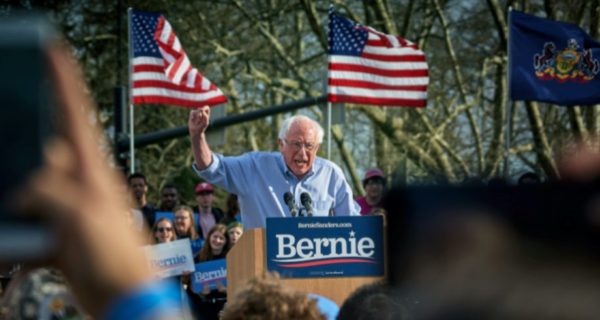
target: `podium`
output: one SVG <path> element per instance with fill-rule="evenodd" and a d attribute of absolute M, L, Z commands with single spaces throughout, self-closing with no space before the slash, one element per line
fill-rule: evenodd
<path fill-rule="evenodd" d="M 233 299 L 238 290 L 249 280 L 254 277 L 262 274 L 268 270 L 266 259 L 266 229 L 251 229 L 245 231 L 242 237 L 227 255 L 227 281 L 228 299 Z M 376 281 L 383 280 L 384 276 L 377 276 L 373 277 L 329 277 L 307 278 L 281 278 L 283 285 L 301 292 L 318 294 L 334 301 L 340 306 L 347 297 L 359 287 Z"/>

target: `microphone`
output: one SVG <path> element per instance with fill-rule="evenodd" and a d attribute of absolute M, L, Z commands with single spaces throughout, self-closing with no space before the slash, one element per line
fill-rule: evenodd
<path fill-rule="evenodd" d="M 313 214 L 312 201 L 310 195 L 306 192 L 302 192 L 300 198 L 301 203 L 304 207 L 308 216 L 310 217 L 314 215 Z"/>
<path fill-rule="evenodd" d="M 284 201 L 288 207 L 290 211 L 290 213 L 292 217 L 296 217 L 296 216 L 298 212 L 297 208 L 294 202 L 294 198 L 291 192 L 287 191 L 289 192 L 284 193 L 283 197 Z"/>

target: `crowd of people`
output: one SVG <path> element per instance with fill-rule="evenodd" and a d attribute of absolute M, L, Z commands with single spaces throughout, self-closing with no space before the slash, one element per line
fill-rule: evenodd
<path fill-rule="evenodd" d="M 160 191 L 160 203 L 156 206 L 152 205 L 148 198 L 148 183 L 145 175 L 139 172 L 130 174 L 127 179 L 129 189 L 133 200 L 130 220 L 133 228 L 142 233 L 148 233 L 149 244 L 160 244 L 182 239 L 189 239 L 195 263 L 205 262 L 220 259 L 225 259 L 228 252 L 240 239 L 244 231 L 244 226 L 237 195 L 230 193 L 226 199 L 226 211 L 222 210 L 215 205 L 214 200 L 215 187 L 211 183 L 201 182 L 194 187 L 196 206 L 180 205 L 178 188 L 172 184 L 166 184 Z M 198 319 L 217 319 L 227 300 L 227 289 L 218 282 L 217 288 L 212 290 L 206 284 L 201 292 L 193 292 L 189 272 L 177 278 L 184 293 L 182 303 L 188 304 L 189 309 L 194 317 Z M 371 169 L 366 172 L 363 179 L 363 185 L 365 189 L 365 196 L 355 199 L 360 206 L 360 214 L 364 216 L 376 214 L 381 214 L 386 181 L 384 173 L 378 169 Z"/>
<path fill-rule="evenodd" d="M 214 188 L 211 183 L 203 182 L 199 183 L 194 187 L 196 206 L 180 205 L 178 188 L 172 184 L 165 185 L 160 191 L 160 202 L 157 207 L 150 204 L 147 197 L 148 185 L 145 175 L 141 173 L 131 173 L 127 179 L 134 206 L 130 211 L 132 227 L 141 233 L 148 233 L 149 244 L 160 244 L 182 239 L 189 239 L 195 263 L 199 263 L 226 258 L 228 251 L 236 244 L 243 234 L 244 228 L 240 218 L 237 198 L 234 194 L 230 194 L 227 199 L 227 214 L 214 204 Z M 177 278 L 184 293 L 181 300 L 196 319 L 216 319 L 226 302 L 226 288 L 219 282 L 216 290 L 210 290 L 206 284 L 201 292 L 193 292 L 189 273 L 187 273 Z"/>

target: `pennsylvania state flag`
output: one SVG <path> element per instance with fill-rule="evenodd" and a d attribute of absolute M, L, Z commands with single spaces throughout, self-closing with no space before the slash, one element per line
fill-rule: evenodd
<path fill-rule="evenodd" d="M 509 17 L 509 77 L 510 99 L 515 100 L 539 101 L 562 105 L 590 105 L 600 103 L 600 43 L 591 38 L 585 31 L 575 25 L 537 17 L 513 10 Z"/>

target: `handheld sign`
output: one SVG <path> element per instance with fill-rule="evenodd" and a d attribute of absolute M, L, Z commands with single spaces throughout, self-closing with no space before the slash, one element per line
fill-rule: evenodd
<path fill-rule="evenodd" d="M 157 275 L 164 278 L 180 275 L 184 272 L 192 272 L 195 270 L 191 247 L 189 239 L 183 239 L 170 242 L 153 245 L 145 246 L 144 249 L 146 253 L 150 267 Z"/>
<path fill-rule="evenodd" d="M 381 216 L 367 216 L 363 217 L 305 217 L 296 219 L 284 218 L 268 218 L 266 231 L 267 265 L 269 271 L 275 271 L 288 278 L 333 277 L 380 276 L 384 274 L 383 243 L 383 220 Z"/>
<path fill-rule="evenodd" d="M 219 259 L 206 262 L 199 263 L 195 265 L 196 271 L 192 275 L 192 291 L 198 293 L 202 292 L 205 285 L 208 285 L 210 290 L 217 289 L 217 283 L 219 282 L 223 287 L 227 287 L 227 272 L 226 259 Z"/>

